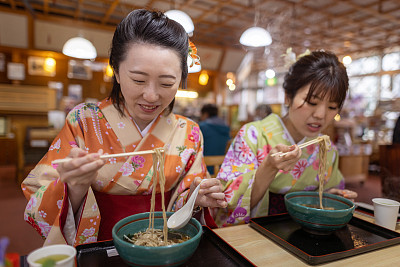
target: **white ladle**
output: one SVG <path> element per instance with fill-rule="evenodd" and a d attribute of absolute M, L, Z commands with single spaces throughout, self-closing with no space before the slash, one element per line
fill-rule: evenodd
<path fill-rule="evenodd" d="M 194 204 L 198 194 L 198 192 L 200 188 L 201 182 L 200 183 L 195 189 L 191 195 L 189 199 L 183 207 L 170 216 L 168 220 L 167 221 L 167 227 L 170 229 L 179 229 L 183 227 L 188 223 L 192 216 Z"/>

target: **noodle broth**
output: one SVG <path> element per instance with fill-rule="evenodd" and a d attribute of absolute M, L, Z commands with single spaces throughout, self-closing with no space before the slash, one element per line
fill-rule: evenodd
<path fill-rule="evenodd" d="M 132 234 L 124 235 L 124 240 L 131 243 L 135 245 L 144 246 L 155 247 L 172 245 L 182 243 L 190 239 L 191 237 L 185 234 L 175 231 L 168 231 L 167 243 L 165 245 L 164 238 L 164 232 L 160 229 L 154 229 L 154 231 L 147 229 L 146 231 L 142 231 Z"/>

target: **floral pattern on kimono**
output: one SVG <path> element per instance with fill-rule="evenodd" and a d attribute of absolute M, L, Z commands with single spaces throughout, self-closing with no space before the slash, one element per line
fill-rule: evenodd
<path fill-rule="evenodd" d="M 249 123 L 242 127 L 233 141 L 226 155 L 217 177 L 224 185 L 225 199 L 228 203 L 227 208 L 214 209 L 214 215 L 216 224 L 220 226 L 226 226 L 243 223 L 247 223 L 250 219 L 251 215 L 250 201 L 255 172 L 272 148 L 278 144 L 293 145 L 293 140 L 280 118 L 276 114 L 272 114 L 262 120 Z M 290 172 L 279 171 L 277 175 L 262 199 L 256 208 L 255 216 L 268 216 L 269 192 L 284 194 L 291 192 L 304 190 L 307 191 L 317 191 L 319 187 L 318 167 L 319 165 L 319 145 L 310 145 L 302 150 L 302 156 Z M 327 159 L 327 170 L 324 183 L 324 190 L 334 187 L 344 189 L 344 180 L 342 175 L 338 169 L 338 153 L 336 148 L 333 144 L 332 147 L 328 152 Z M 311 140 L 311 138 L 304 138 L 299 144 Z"/>
<path fill-rule="evenodd" d="M 21 186 L 25 196 L 29 200 L 24 215 L 25 220 L 34 227 L 45 240 L 45 245 L 61 243 L 66 243 L 62 230 L 65 223 L 69 204 L 66 184 L 62 183 L 56 170 L 57 165 L 51 165 L 53 160 L 67 157 L 72 148 L 78 147 L 90 153 L 103 149 L 104 154 L 112 154 L 154 149 L 158 147 L 164 147 L 166 151 L 164 171 L 166 179 L 165 190 L 174 192 L 169 209 L 179 209 L 185 204 L 190 185 L 196 177 L 205 178 L 209 177 L 203 160 L 203 138 L 198 125 L 188 118 L 176 114 L 161 115 L 157 118 L 146 135 L 142 137 L 133 120 L 125 108 L 125 116 L 121 116 L 110 100 L 106 99 L 98 103 L 85 103 L 77 105 L 67 116 L 65 125 L 54 140 L 46 154 L 24 180 Z M 159 194 L 160 186 L 154 189 L 152 183 L 153 169 L 153 162 L 152 155 L 139 155 L 128 157 L 109 158 L 106 163 L 98 172 L 98 177 L 89 190 L 83 203 L 76 236 L 73 245 L 77 245 L 96 241 L 101 217 L 93 190 L 110 194 L 125 195 L 148 195 L 154 190 Z"/>

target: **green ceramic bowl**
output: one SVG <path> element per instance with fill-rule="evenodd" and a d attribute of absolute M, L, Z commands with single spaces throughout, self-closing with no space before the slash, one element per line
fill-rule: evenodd
<path fill-rule="evenodd" d="M 126 217 L 115 224 L 112 230 L 112 233 L 114 244 L 121 258 L 130 266 L 175 266 L 180 265 L 187 261 L 190 258 L 197 248 L 201 239 L 202 229 L 200 222 L 193 218 L 189 222 L 186 226 L 178 230 L 174 230 L 190 236 L 191 238 L 185 242 L 173 245 L 158 247 L 148 247 L 135 245 L 123 240 L 123 234 L 127 235 L 146 230 L 149 224 L 149 213 L 147 212 Z M 154 226 L 158 229 L 163 229 L 163 221 L 162 212 L 155 212 Z M 167 212 L 167 217 L 171 216 L 173 212 Z"/>
<path fill-rule="evenodd" d="M 309 205 L 313 205 L 319 207 L 319 193 L 317 192 L 299 191 L 301 192 L 293 192 L 285 195 L 285 204 L 290 216 L 306 230 L 313 230 L 319 232 L 331 232 L 345 226 L 349 222 L 353 215 L 355 209 L 355 205 L 352 201 L 340 196 L 332 194 L 324 193 L 322 201 L 324 207 L 331 207 L 335 210 L 328 210 L 304 206 L 304 204 Z"/>

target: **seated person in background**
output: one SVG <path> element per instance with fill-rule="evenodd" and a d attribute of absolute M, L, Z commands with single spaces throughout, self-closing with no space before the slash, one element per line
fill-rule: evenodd
<path fill-rule="evenodd" d="M 394 144 L 400 144 L 400 117 L 399 117 L 396 122 L 396 123 L 395 127 L 393 131 L 392 142 Z"/>
<path fill-rule="evenodd" d="M 225 122 L 222 118 L 218 117 L 218 107 L 213 104 L 205 104 L 201 110 L 201 115 L 199 125 L 204 138 L 204 156 L 225 155 L 226 149 L 227 144 L 230 138 L 230 128 Z M 214 173 L 214 168 L 209 166 L 208 169 L 209 172 L 212 176 Z"/>
<path fill-rule="evenodd" d="M 227 226 L 240 223 L 247 223 L 251 217 L 271 215 L 286 212 L 283 196 L 287 193 L 297 191 L 317 191 L 319 187 L 318 169 L 319 165 L 319 145 L 315 144 L 308 146 L 301 150 L 298 145 L 318 137 L 325 128 L 331 123 L 342 107 L 348 91 L 348 77 L 344 66 L 333 53 L 317 51 L 302 57 L 293 64 L 285 76 L 283 86 L 285 93 L 285 105 L 289 108 L 287 113 L 282 119 L 276 114 L 271 114 L 262 120 L 249 123 L 242 127 L 233 141 L 228 151 L 217 177 L 223 183 L 228 207 L 214 209 L 214 217 L 218 226 Z M 336 147 L 332 147 L 327 153 L 326 169 L 324 187 L 326 192 L 340 195 L 352 199 L 357 198 L 357 193 L 344 189 L 345 183 L 344 179 L 338 168 L 339 155 Z M 283 156 L 270 156 L 278 152 L 290 152 Z"/>
<path fill-rule="evenodd" d="M 255 110 L 255 114 L 253 120 L 255 121 L 264 119 L 266 117 L 272 113 L 272 109 L 271 109 L 270 105 L 266 104 L 261 104 L 257 106 Z"/>
<path fill-rule="evenodd" d="M 113 87 L 109 97 L 97 103 L 85 103 L 77 105 L 67 116 L 65 124 L 45 155 L 22 183 L 23 192 L 29 201 L 25 209 L 24 219 L 33 226 L 45 240 L 45 245 L 61 243 L 76 245 L 112 239 L 111 231 L 114 224 L 123 218 L 133 214 L 149 212 L 152 192 L 156 192 L 155 211 L 162 211 L 161 191 L 160 186 L 153 187 L 153 160 L 150 154 L 104 159 L 100 158 L 101 154 L 110 154 L 148 150 L 159 148 L 165 148 L 165 204 L 169 210 L 177 210 L 183 206 L 192 191 L 203 179 L 208 177 L 202 151 L 202 137 L 198 125 L 191 120 L 172 113 L 176 93 L 180 85 L 184 85 L 188 74 L 187 62 L 189 47 L 188 35 L 180 24 L 168 18 L 163 13 L 137 9 L 128 14 L 117 27 L 114 33 L 110 53 L 110 64 L 114 70 Z M 194 206 L 210 207 L 225 206 L 224 195 L 220 181 L 213 179 L 204 179 Z M 52 165 L 53 160 L 67 157 L 72 158 L 68 162 Z"/>

